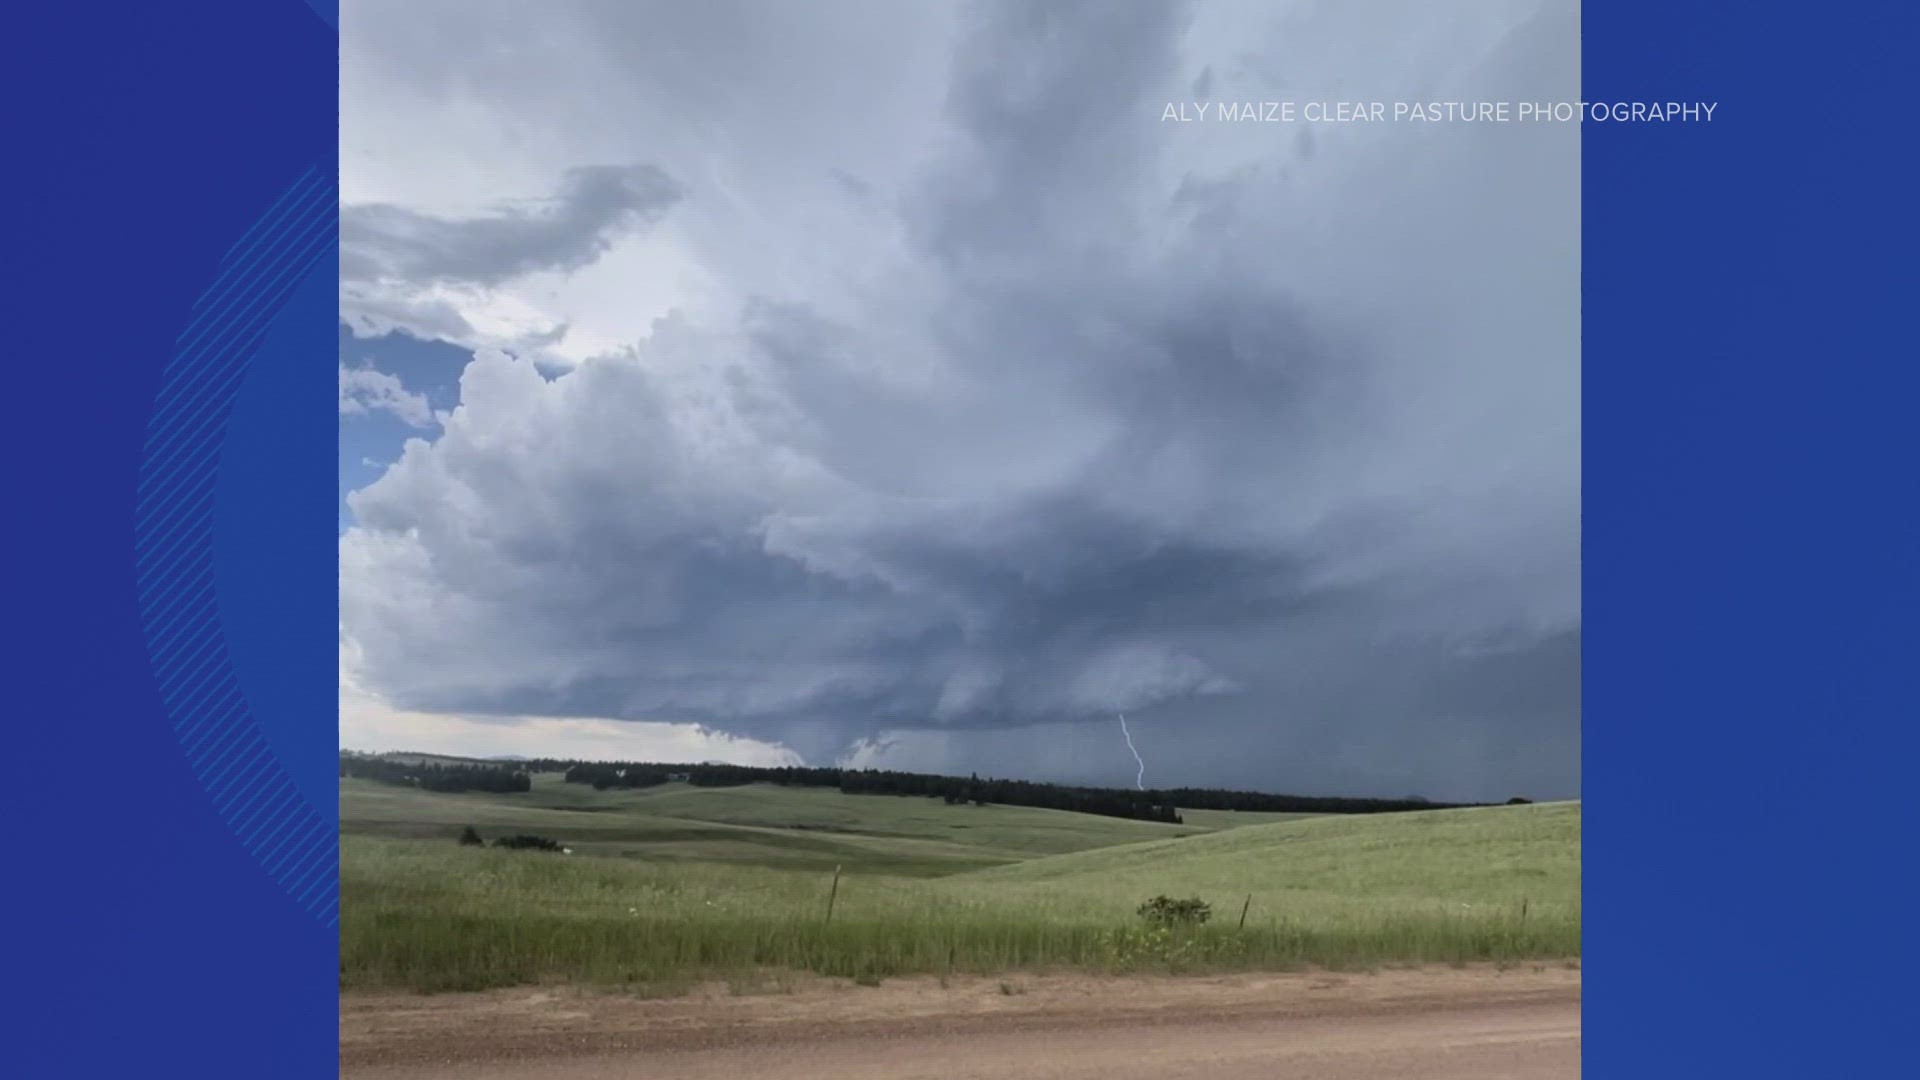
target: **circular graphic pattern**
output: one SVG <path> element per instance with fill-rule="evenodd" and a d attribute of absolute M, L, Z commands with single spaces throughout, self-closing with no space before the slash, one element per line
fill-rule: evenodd
<path fill-rule="evenodd" d="M 338 926 L 338 831 L 303 797 L 263 736 L 235 672 L 219 610 L 214 559 L 216 488 L 228 423 L 249 365 L 278 314 L 316 262 L 337 246 L 337 193 L 330 173 L 315 169 L 300 177 L 227 253 L 217 278 L 201 297 L 164 373 L 141 464 L 135 530 L 139 603 L 148 649 L 161 697 L 191 766 L 222 819 L 275 883 L 328 927 Z"/>

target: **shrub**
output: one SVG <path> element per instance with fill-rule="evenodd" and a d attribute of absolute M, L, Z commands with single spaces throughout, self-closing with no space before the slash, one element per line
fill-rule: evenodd
<path fill-rule="evenodd" d="M 1205 923 L 1211 916 L 1210 906 L 1199 898 L 1173 899 L 1162 894 L 1142 903 L 1137 910 L 1139 916 L 1151 924 L 1162 927 L 1194 925 Z"/>
<path fill-rule="evenodd" d="M 493 845 L 498 848 L 539 850 L 544 851 L 562 851 L 562 845 L 548 838 L 527 834 L 517 834 L 512 836 L 497 838 Z"/>
<path fill-rule="evenodd" d="M 484 840 L 470 824 L 464 830 L 459 838 L 459 843 L 465 846 L 480 846 L 484 844 Z"/>

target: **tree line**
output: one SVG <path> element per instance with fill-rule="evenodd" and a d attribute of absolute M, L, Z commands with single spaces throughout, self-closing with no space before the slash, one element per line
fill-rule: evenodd
<path fill-rule="evenodd" d="M 467 792 L 518 793 L 531 791 L 531 774 L 519 765 L 409 763 L 376 757 L 341 755 L 340 776 L 418 787 L 429 791 L 450 793 Z"/>
<path fill-rule="evenodd" d="M 1205 788 L 1130 790 L 972 776 L 960 777 L 889 770 L 794 766 L 767 767 L 711 763 L 591 762 L 566 759 L 538 759 L 495 764 L 408 763 L 380 757 L 342 753 L 341 776 L 410 785 L 437 792 L 528 792 L 532 773 L 563 773 L 565 782 L 588 785 L 598 790 L 645 788 L 678 781 L 709 788 L 765 783 L 787 786 L 836 788 L 844 793 L 940 798 L 951 804 L 971 803 L 1037 807 L 1139 820 L 1181 823 L 1180 809 L 1201 809 L 1283 813 L 1354 814 L 1454 808 L 1478 804 L 1438 803 L 1415 797 L 1395 799 L 1292 795 Z"/>
<path fill-rule="evenodd" d="M 1191 788 L 1136 790 L 1079 786 L 997 778 L 961 777 L 886 770 L 821 767 L 764 767 L 718 764 L 687 765 L 638 762 L 579 762 L 545 761 L 525 763 L 538 771 L 563 771 L 567 782 L 591 785 L 597 789 L 651 787 L 674 781 L 712 787 L 765 783 L 793 786 L 832 787 L 849 794 L 877 794 L 943 798 L 950 803 L 968 802 L 1039 807 L 1134 819 L 1180 823 L 1178 808 L 1291 813 L 1351 814 L 1450 808 L 1468 804 L 1436 803 L 1417 798 L 1391 799 L 1286 795 L 1244 791 Z"/>

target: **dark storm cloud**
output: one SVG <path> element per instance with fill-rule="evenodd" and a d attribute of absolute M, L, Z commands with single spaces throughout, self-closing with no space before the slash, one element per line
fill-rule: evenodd
<path fill-rule="evenodd" d="M 507 206 L 485 216 L 457 219 L 428 216 L 402 207 L 375 204 L 343 206 L 341 222 L 341 274 L 345 281 L 399 281 L 415 287 L 441 283 L 492 286 L 521 275 L 546 270 L 575 270 L 596 260 L 620 234 L 656 219 L 681 196 L 678 186 L 656 166 L 579 166 L 566 170 L 556 194 L 531 206 Z"/>
<path fill-rule="evenodd" d="M 1036 233 L 1090 249 L 1125 242 L 1110 231 L 1126 222 L 1117 212 L 1131 192 L 1111 181 L 1135 171 L 1159 133 L 1142 119 L 1155 115 L 1153 98 L 1176 74 L 1186 3 L 1099 4 L 1076 0 L 1059 0 L 1041 5 L 975 5 L 962 33 L 946 108 L 965 147 L 941 174 L 926 229 L 928 248 L 963 270 L 978 259 L 1019 262 L 1034 251 Z"/>
<path fill-rule="evenodd" d="M 364 679 L 401 707 L 431 711 L 698 721 L 829 757 L 858 742 L 862 760 L 1111 781 L 1132 777 L 1111 715 L 1135 718 L 1152 781 L 1471 798 L 1576 793 L 1579 725 L 1577 132 L 1326 133 L 1303 165 L 1291 129 L 1235 137 L 1167 131 L 1157 109 L 1204 78 L 1219 97 L 1234 93 L 1217 9 L 1151 4 L 978 5 L 959 18 L 937 152 L 892 199 L 855 184 L 860 212 L 903 244 L 849 292 L 751 300 L 737 318 L 668 317 L 646 341 L 548 380 L 526 362 L 485 353 L 465 373 L 460 410 L 352 502 L 360 527 L 342 543 L 342 624 L 364 654 Z M 1548 19 L 1496 35 L 1465 86 L 1547 97 L 1567 79 L 1535 54 L 1578 56 L 1572 24 Z M 887 252 L 847 233 L 848 260 Z"/>

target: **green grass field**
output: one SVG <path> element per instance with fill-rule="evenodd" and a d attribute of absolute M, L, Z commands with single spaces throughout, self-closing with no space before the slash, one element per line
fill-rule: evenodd
<path fill-rule="evenodd" d="M 801 971 L 868 981 L 906 973 L 986 972 L 1045 967 L 1181 970 L 1578 957 L 1580 950 L 1580 806 L 1572 803 L 1343 817 L 1190 812 L 1179 826 L 1044 810 L 762 785 L 602 792 L 542 775 L 528 794 L 438 794 L 364 781 L 342 781 L 342 986 L 438 990 L 566 980 L 666 989 L 699 978 L 751 979 L 768 972 Z M 1213 920 L 1193 930 L 1155 931 L 1133 915 L 1139 902 L 1160 893 L 1209 901 Z M 454 841 L 467 824 L 488 837 L 526 831 L 561 840 L 573 855 L 465 848 Z"/>
<path fill-rule="evenodd" d="M 440 794 L 362 780 L 342 780 L 342 829 L 346 834 L 405 839 L 454 839 L 467 824 L 488 835 L 502 831 L 538 833 L 573 847 L 577 854 L 793 868 L 880 872 L 900 876 L 934 876 L 1084 849 L 1198 834 L 1219 826 L 1177 826 L 1026 807 L 947 805 L 939 800 L 880 795 L 844 795 L 832 789 L 779 787 L 761 784 L 730 788 L 699 788 L 679 783 L 634 791 L 597 792 L 584 785 L 565 784 L 558 775 L 541 775 L 530 793 L 512 795 Z"/>

